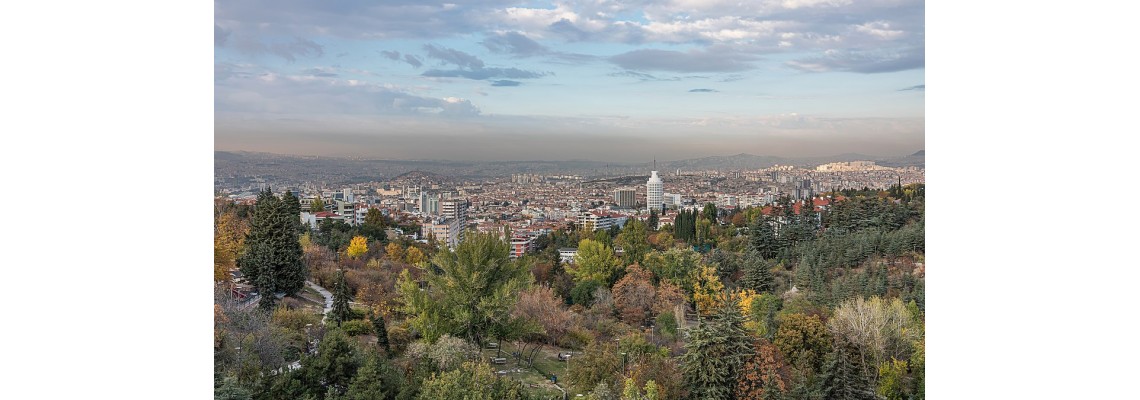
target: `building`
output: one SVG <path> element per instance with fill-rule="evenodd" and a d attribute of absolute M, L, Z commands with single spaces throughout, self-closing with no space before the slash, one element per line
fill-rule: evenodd
<path fill-rule="evenodd" d="M 464 199 L 448 199 L 450 200 L 438 201 L 438 215 L 455 219 L 461 227 L 458 239 L 459 242 L 463 242 L 467 225 L 467 218 L 469 203 Z"/>
<path fill-rule="evenodd" d="M 516 236 L 511 239 L 511 247 L 510 258 L 517 258 L 521 257 L 527 253 L 534 251 L 536 247 L 535 242 L 536 237 L 532 236 Z"/>
<path fill-rule="evenodd" d="M 600 214 L 593 212 L 586 212 L 579 215 L 577 224 L 581 229 L 589 231 L 607 230 L 617 224 L 617 219 L 607 215 Z"/>
<path fill-rule="evenodd" d="M 646 185 L 647 193 L 647 207 L 651 209 L 656 209 L 660 213 L 663 209 L 663 180 L 658 176 L 657 171 L 651 171 L 651 176 L 648 180 Z"/>
<path fill-rule="evenodd" d="M 564 263 L 574 263 L 574 260 L 577 254 L 577 248 L 559 248 L 560 261 Z"/>
<path fill-rule="evenodd" d="M 431 220 L 423 225 L 421 230 L 424 238 L 429 238 L 433 237 L 438 243 L 443 244 L 452 249 L 456 248 L 460 240 L 463 228 L 459 221 L 453 218 L 444 217 L 440 217 Z"/>
<path fill-rule="evenodd" d="M 635 207 L 635 198 L 636 190 L 631 188 L 620 188 L 614 190 L 614 201 L 617 205 L 618 208 L 631 209 Z"/>

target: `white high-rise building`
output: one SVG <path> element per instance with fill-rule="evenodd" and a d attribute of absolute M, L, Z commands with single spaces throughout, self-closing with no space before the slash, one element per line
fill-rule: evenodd
<path fill-rule="evenodd" d="M 663 192 L 663 180 L 657 175 L 657 171 L 652 171 L 651 176 L 648 180 L 646 185 L 647 191 L 647 208 L 656 209 L 659 214 L 662 212 Z"/>

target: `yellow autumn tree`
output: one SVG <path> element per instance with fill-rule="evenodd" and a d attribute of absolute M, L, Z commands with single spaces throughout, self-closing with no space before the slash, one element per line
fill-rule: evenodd
<path fill-rule="evenodd" d="M 695 275 L 693 279 L 694 284 L 692 297 L 697 306 L 699 314 L 707 316 L 712 314 L 719 306 L 725 302 L 726 298 L 724 287 L 719 278 L 714 267 L 710 265 L 706 265 L 694 271 Z"/>
<path fill-rule="evenodd" d="M 418 248 L 410 245 L 407 249 L 405 256 L 405 260 L 408 264 L 415 265 L 419 265 L 427 260 L 426 255 Z"/>
<path fill-rule="evenodd" d="M 386 245 L 385 251 L 387 255 L 389 260 L 396 261 L 402 261 L 404 258 L 404 248 L 398 243 L 393 242 Z"/>
<path fill-rule="evenodd" d="M 237 216 L 236 212 L 232 209 L 224 210 L 216 203 L 215 208 L 215 222 L 214 275 L 215 282 L 220 282 L 228 280 L 230 270 L 236 266 L 235 261 L 240 254 L 244 243 L 244 238 L 249 229 L 248 223 Z"/>
<path fill-rule="evenodd" d="M 355 259 L 362 255 L 368 251 L 367 243 L 367 239 L 362 236 L 356 236 L 352 238 L 352 239 L 346 251 L 349 257 Z"/>

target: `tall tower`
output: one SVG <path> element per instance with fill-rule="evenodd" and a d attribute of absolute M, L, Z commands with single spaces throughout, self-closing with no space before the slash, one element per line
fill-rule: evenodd
<path fill-rule="evenodd" d="M 663 180 L 657 175 L 657 171 L 651 171 L 651 176 L 648 180 L 646 185 L 647 193 L 647 208 L 656 209 L 659 215 L 663 212 Z"/>

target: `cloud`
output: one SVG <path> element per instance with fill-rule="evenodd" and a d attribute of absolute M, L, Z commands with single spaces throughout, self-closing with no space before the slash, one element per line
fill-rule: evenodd
<path fill-rule="evenodd" d="M 394 51 L 383 50 L 379 51 L 383 56 L 392 60 L 400 60 L 400 54 L 398 51 Z"/>
<path fill-rule="evenodd" d="M 547 75 L 547 73 L 528 71 L 515 68 L 478 68 L 480 69 L 466 70 L 461 69 L 453 70 L 442 70 L 434 69 L 423 72 L 422 76 L 429 77 L 461 77 L 476 80 L 482 80 L 494 78 L 525 79 L 529 79 L 538 78 Z"/>
<path fill-rule="evenodd" d="M 900 91 L 904 91 L 913 90 L 920 91 L 924 91 L 925 87 L 924 83 L 923 85 L 917 85 L 901 89 L 898 90 Z"/>
<path fill-rule="evenodd" d="M 693 89 L 689 90 L 689 92 L 694 93 L 704 93 L 719 92 L 718 90 L 705 88 L 699 88 L 697 89 Z"/>
<path fill-rule="evenodd" d="M 517 32 L 507 32 L 489 37 L 480 43 L 490 50 L 497 53 L 502 53 L 525 57 L 544 54 L 549 51 L 546 47 L 531 39 Z"/>
<path fill-rule="evenodd" d="M 468 100 L 452 97 L 438 98 L 419 96 L 389 85 L 381 85 L 350 79 L 340 79 L 323 75 L 318 71 L 308 71 L 303 75 L 285 75 L 264 71 L 246 71 L 241 74 L 236 73 L 237 67 L 231 64 L 217 64 L 215 70 L 224 72 L 226 77 L 215 82 L 215 111 L 222 113 L 252 113 L 264 115 L 285 115 L 291 118 L 303 118 L 315 116 L 432 115 L 452 117 L 470 117 L 479 115 L 481 110 Z"/>
<path fill-rule="evenodd" d="M 215 46 L 220 47 L 224 46 L 231 32 L 226 30 L 215 24 L 214 36 L 214 40 Z"/>
<path fill-rule="evenodd" d="M 303 74 L 311 76 L 320 77 L 336 77 L 340 75 L 322 68 L 310 68 L 302 71 Z"/>
<path fill-rule="evenodd" d="M 895 72 L 925 67 L 924 46 L 897 51 L 884 50 L 876 51 L 843 51 L 831 50 L 824 52 L 823 56 L 790 61 L 786 64 L 792 68 L 806 72 L 820 72 L 841 71 L 863 73 L 876 73 Z"/>
<path fill-rule="evenodd" d="M 748 54 L 738 53 L 722 48 L 717 49 L 691 50 L 687 52 L 653 49 L 646 49 L 636 50 L 610 57 L 609 60 L 623 68 L 631 70 L 654 70 L 680 72 L 737 72 L 756 68 L 751 62 L 759 58 Z"/>
<path fill-rule="evenodd" d="M 235 47 L 240 51 L 247 54 L 255 56 L 265 54 L 269 54 L 278 56 L 290 62 L 296 61 L 298 57 L 317 58 L 323 56 L 324 52 L 323 46 L 311 40 L 299 37 L 295 37 L 292 41 L 266 43 L 247 37 L 243 37 L 235 41 Z"/>
<path fill-rule="evenodd" d="M 475 56 L 458 50 L 442 47 L 438 47 L 428 44 L 423 47 L 428 52 L 427 57 L 437 59 L 445 63 L 455 64 L 461 68 L 479 69 L 484 67 L 484 62 Z"/>
<path fill-rule="evenodd" d="M 491 86 L 502 87 L 512 87 L 519 86 L 523 83 L 517 81 L 507 80 L 497 80 L 492 82 Z"/>
<path fill-rule="evenodd" d="M 415 68 L 420 68 L 423 64 L 419 57 L 411 54 L 405 54 L 404 61 Z"/>

